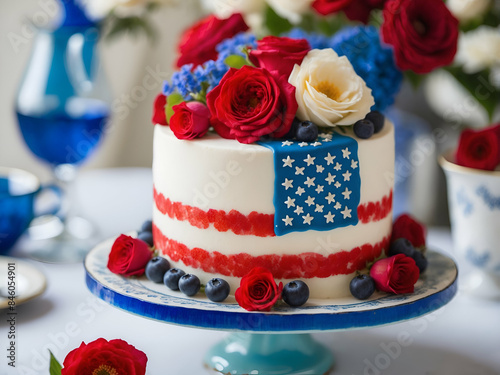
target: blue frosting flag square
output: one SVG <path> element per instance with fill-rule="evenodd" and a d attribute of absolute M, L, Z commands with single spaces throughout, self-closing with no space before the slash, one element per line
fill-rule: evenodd
<path fill-rule="evenodd" d="M 357 208 L 360 200 L 360 182 L 358 151 L 358 144 L 355 139 L 333 132 L 320 134 L 317 141 L 309 143 L 286 140 L 274 140 L 258 142 L 263 146 L 273 150 L 275 175 L 274 196 L 275 215 L 274 220 L 275 232 L 277 236 L 297 231 L 316 230 L 323 231 L 358 224 Z"/>

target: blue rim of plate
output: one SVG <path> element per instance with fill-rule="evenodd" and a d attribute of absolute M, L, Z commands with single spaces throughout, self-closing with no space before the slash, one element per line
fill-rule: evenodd
<path fill-rule="evenodd" d="M 139 316 L 173 324 L 208 329 L 262 333 L 292 333 L 322 331 L 333 331 L 372 327 L 410 320 L 434 311 L 447 304 L 456 295 L 458 271 L 454 261 L 445 255 L 432 251 L 428 252 L 429 267 L 416 284 L 414 294 L 392 295 L 378 292 L 368 301 L 359 301 L 352 297 L 332 300 L 310 300 L 304 307 L 292 308 L 282 305 L 268 313 L 246 311 L 234 303 L 214 303 L 204 297 L 194 298 L 185 296 L 178 292 L 172 292 L 162 285 L 152 283 L 143 276 L 139 278 L 127 278 L 111 273 L 106 267 L 108 255 L 114 238 L 100 244 L 89 253 L 85 261 L 86 277 L 86 284 L 93 294 L 116 307 Z"/>

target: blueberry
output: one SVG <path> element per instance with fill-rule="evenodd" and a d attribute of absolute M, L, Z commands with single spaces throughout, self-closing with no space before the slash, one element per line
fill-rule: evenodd
<path fill-rule="evenodd" d="M 374 133 L 374 125 L 370 120 L 364 119 L 362 120 L 358 120 L 354 125 L 353 129 L 356 136 L 361 139 L 367 139 L 371 137 Z"/>
<path fill-rule="evenodd" d="M 295 118 L 294 119 L 291 126 L 289 131 L 288 132 L 284 137 L 286 139 L 292 139 L 296 137 L 297 131 L 298 128 L 301 122 L 299 119 Z"/>
<path fill-rule="evenodd" d="M 152 222 L 151 220 L 147 220 L 142 224 L 140 232 L 152 232 Z"/>
<path fill-rule="evenodd" d="M 205 288 L 205 294 L 211 301 L 216 302 L 221 302 L 225 300 L 228 296 L 230 292 L 230 287 L 228 283 L 224 280 L 220 278 L 212 278 L 207 284 Z"/>
<path fill-rule="evenodd" d="M 151 259 L 147 264 L 145 270 L 146 277 L 150 280 L 156 283 L 162 283 L 165 274 L 170 268 L 170 264 L 167 259 L 158 256 Z"/>
<path fill-rule="evenodd" d="M 428 263 L 428 262 L 425 256 L 419 251 L 415 251 L 413 258 L 415 260 L 416 264 L 420 271 L 420 275 L 421 274 L 426 270 Z"/>
<path fill-rule="evenodd" d="M 297 141 L 304 142 L 313 142 L 317 139 L 319 130 L 318 129 L 317 125 L 316 125 L 310 121 L 302 121 L 299 125 L 297 129 L 296 136 Z"/>
<path fill-rule="evenodd" d="M 179 290 L 179 281 L 182 276 L 185 275 L 185 272 L 179 269 L 175 268 L 170 268 L 165 274 L 163 280 L 164 284 L 168 287 L 173 290 Z"/>
<path fill-rule="evenodd" d="M 353 278 L 350 283 L 350 291 L 353 296 L 358 299 L 363 300 L 368 298 L 374 293 L 375 289 L 375 283 L 373 279 L 369 275 L 365 274 L 361 274 Z"/>
<path fill-rule="evenodd" d="M 401 238 L 397 239 L 391 243 L 389 249 L 388 256 L 393 256 L 397 254 L 403 254 L 405 255 L 413 258 L 414 255 L 416 250 L 409 240 L 405 238 Z"/>
<path fill-rule="evenodd" d="M 153 247 L 154 245 L 152 232 L 140 232 L 137 237 L 139 239 L 147 243 L 149 247 Z"/>
<path fill-rule="evenodd" d="M 193 296 L 199 292 L 201 285 L 199 278 L 197 276 L 190 274 L 184 274 L 179 280 L 178 285 L 181 292 L 188 296 Z"/>
<path fill-rule="evenodd" d="M 383 127 L 385 122 L 385 118 L 384 115 L 377 111 L 372 111 L 366 115 L 365 119 L 369 120 L 373 123 L 374 127 L 374 133 L 377 133 L 381 131 Z"/>
<path fill-rule="evenodd" d="M 282 297 L 285 303 L 293 307 L 297 307 L 301 306 L 306 303 L 309 298 L 309 288 L 305 282 L 298 280 L 287 283 L 283 289 L 282 293 Z"/>

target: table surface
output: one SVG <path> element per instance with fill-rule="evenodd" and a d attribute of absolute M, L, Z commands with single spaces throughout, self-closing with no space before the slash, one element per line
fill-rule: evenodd
<path fill-rule="evenodd" d="M 49 360 L 48 349 L 62 362 L 68 352 L 80 345 L 82 341 L 89 342 L 101 337 L 108 339 L 121 338 L 145 352 L 149 358 L 147 375 L 174 374 L 204 374 L 201 359 L 210 346 L 224 338 L 228 333 L 190 328 L 161 323 L 137 316 L 115 308 L 98 299 L 89 292 L 85 284 L 85 272 L 82 264 L 46 264 L 28 260 L 46 275 L 48 283 L 47 291 L 41 296 L 17 307 L 17 332 L 16 369 L 8 367 L 5 355 L 0 356 L 0 374 L 48 374 Z M 410 321 L 382 327 L 340 332 L 314 334 L 315 338 L 331 349 L 337 359 L 334 374 L 349 375 L 405 374 L 476 375 L 500 374 L 500 302 L 482 300 L 466 294 L 459 289 L 457 296 L 446 306 L 426 316 Z M 137 229 L 143 221 L 151 217 L 152 203 L 152 186 L 150 169 L 124 168 L 84 171 L 75 186 L 81 214 L 98 224 L 101 239 Z M 430 228 L 428 235 L 429 247 L 452 256 L 452 245 L 449 228 Z M 7 312 L 1 309 L 3 316 L 0 323 L 2 348 L 7 347 Z M 26 257 L 22 240 L 13 252 L 15 256 Z"/>

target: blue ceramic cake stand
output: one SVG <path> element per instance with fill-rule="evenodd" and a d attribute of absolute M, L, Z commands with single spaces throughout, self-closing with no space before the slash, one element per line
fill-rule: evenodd
<path fill-rule="evenodd" d="M 361 301 L 351 298 L 328 300 L 310 299 L 303 308 L 291 308 L 282 304 L 270 313 L 249 312 L 239 307 L 232 296 L 223 303 L 213 303 L 203 296 L 187 297 L 179 292 L 171 291 L 162 284 L 156 284 L 144 278 L 125 278 L 111 273 L 106 266 L 113 240 L 109 240 L 92 249 L 85 261 L 87 286 L 93 294 L 114 306 L 135 314 L 163 322 L 199 328 L 233 331 L 228 338 L 211 348 L 204 360 L 206 368 L 212 373 L 230 375 L 256 374 L 263 375 L 326 375 L 333 367 L 333 356 L 329 350 L 312 339 L 311 332 L 347 330 L 384 325 L 412 319 L 434 311 L 449 302 L 457 292 L 457 269 L 453 260 L 437 252 L 428 252 L 429 267 L 417 283 L 413 295 L 391 295 L 377 292 L 368 301 Z"/>

